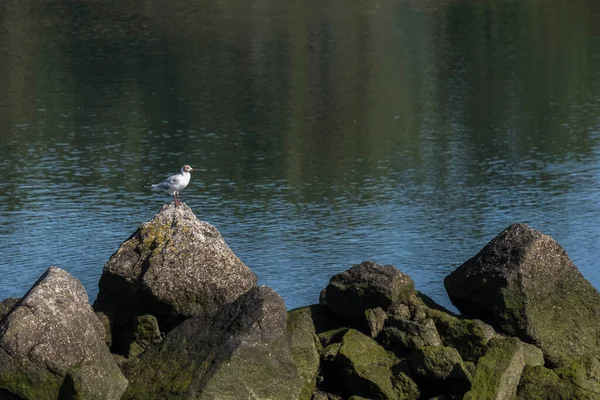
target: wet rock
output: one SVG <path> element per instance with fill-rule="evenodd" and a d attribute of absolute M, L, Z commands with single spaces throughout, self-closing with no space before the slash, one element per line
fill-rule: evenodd
<path fill-rule="evenodd" d="M 411 366 L 418 384 L 422 389 L 422 395 L 427 398 L 437 395 L 449 393 L 459 394 L 464 393 L 471 388 L 471 377 L 458 352 L 454 348 L 439 346 L 424 346 L 412 352 L 409 357 Z"/>
<path fill-rule="evenodd" d="M 496 400 L 507 400 L 514 399 L 521 374 L 525 365 L 523 354 L 522 342 L 516 338 L 508 338 L 504 339 L 492 339 L 488 350 L 484 356 L 479 359 L 474 377 L 473 377 L 471 390 L 465 394 L 464 400 L 479 400 L 483 399 Z"/>
<path fill-rule="evenodd" d="M 61 269 L 51 266 L 41 277 L 20 302 L 5 316 L 0 325 L 0 389 L 25 399 L 38 400 L 62 398 L 92 399 L 118 399 L 125 389 L 127 382 L 114 361 L 105 343 L 105 331 L 89 304 L 87 295 L 80 282 Z"/>
<path fill-rule="evenodd" d="M 295 327 L 304 326 L 306 330 L 290 332 L 286 330 L 287 313 L 282 298 L 269 287 L 255 287 L 231 303 L 223 306 L 218 314 L 188 319 L 168 333 L 163 341 L 140 356 L 138 362 L 127 365 L 126 374 L 130 379 L 130 384 L 122 399 L 162 399 L 167 398 L 204 399 L 253 398 L 260 399 L 302 399 L 312 382 L 311 374 L 314 369 L 314 354 L 307 336 L 314 337 L 304 317 L 300 315 L 290 317 Z"/>
<path fill-rule="evenodd" d="M 569 258 L 565 250 L 550 237 L 522 224 L 517 224 L 509 227 L 490 242 L 475 256 L 445 278 L 445 285 L 452 303 L 465 315 L 482 319 L 508 335 L 520 337 L 523 341 L 534 344 L 542 350 L 549 365 L 554 367 L 567 365 L 573 360 L 589 353 L 597 354 L 600 341 L 600 295 L 581 274 Z"/>
<path fill-rule="evenodd" d="M 497 335 L 492 327 L 479 320 L 472 320 L 463 318 L 459 318 L 447 312 L 432 309 L 428 309 L 427 314 L 434 322 L 444 345 L 456 348 L 460 354 L 463 360 L 475 362 L 487 351 L 489 340 Z"/>
<path fill-rule="evenodd" d="M 408 275 L 404 274 L 391 265 L 381 266 L 371 262 L 363 262 L 362 264 L 356 265 L 345 271 L 332 277 L 322 297 L 322 304 L 326 304 L 333 313 L 349 318 L 362 318 L 367 309 L 381 307 L 385 312 L 393 303 L 400 302 L 414 293 L 414 283 Z"/>
<path fill-rule="evenodd" d="M 115 350 L 125 352 L 123 334 L 130 328 L 133 318 L 140 315 L 151 314 L 157 318 L 161 330 L 167 332 L 185 318 L 213 314 L 221 306 L 232 302 L 256 284 L 257 277 L 229 248 L 215 227 L 197 219 L 188 206 L 184 205 L 177 207 L 169 203 L 150 221 L 144 224 L 127 240 L 119 248 L 104 267 L 99 284 L 99 293 L 94 305 L 94 310 L 103 312 L 111 318 Z"/>
<path fill-rule="evenodd" d="M 365 312 L 365 318 L 371 338 L 376 338 L 384 327 L 387 316 L 383 309 L 379 307 L 373 309 L 367 309 Z"/>
<path fill-rule="evenodd" d="M 369 337 L 351 328 L 344 336 L 334 362 L 336 367 L 337 378 L 334 385 L 342 395 L 349 397 L 355 395 L 370 398 L 400 399 L 404 394 L 399 391 L 406 386 L 406 379 L 411 380 L 404 376 L 400 379 L 392 373 L 392 367 L 400 362 L 393 354 L 388 352 Z"/>
<path fill-rule="evenodd" d="M 390 316 L 378 339 L 383 345 L 387 349 L 393 352 L 400 357 L 406 356 L 413 350 L 422 346 L 441 346 L 442 342 L 432 319 L 428 319 L 421 323 L 410 321 L 392 316 Z"/>

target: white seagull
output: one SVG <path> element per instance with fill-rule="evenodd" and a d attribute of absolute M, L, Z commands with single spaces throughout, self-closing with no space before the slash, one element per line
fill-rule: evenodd
<path fill-rule="evenodd" d="M 181 169 L 180 173 L 169 177 L 162 182 L 157 184 L 151 184 L 150 186 L 152 190 L 166 192 L 173 196 L 175 201 L 175 207 L 181 204 L 179 197 L 179 192 L 185 188 L 189 184 L 190 178 L 190 172 L 195 170 L 189 165 L 184 165 Z"/>

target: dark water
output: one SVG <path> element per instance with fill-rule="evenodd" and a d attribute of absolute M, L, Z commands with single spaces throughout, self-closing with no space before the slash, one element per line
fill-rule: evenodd
<path fill-rule="evenodd" d="M 48 266 L 57 264 L 81 280 L 93 301 L 103 264 L 136 227 L 151 218 L 169 198 L 142 189 L 146 181 L 159 181 L 188 163 L 199 170 L 181 196 L 200 218 L 215 225 L 236 254 L 257 273 L 260 283 L 275 287 L 290 308 L 317 302 L 319 292 L 334 274 L 364 260 L 393 264 L 411 275 L 419 290 L 448 306 L 442 278 L 472 255 L 509 224 L 524 221 L 561 242 L 582 273 L 600 288 L 600 3 L 596 0 L 546 1 L 316 1 L 196 2 L 60 1 L 36 2 L 9 0 L 0 4 L 0 298 L 22 296 Z"/>

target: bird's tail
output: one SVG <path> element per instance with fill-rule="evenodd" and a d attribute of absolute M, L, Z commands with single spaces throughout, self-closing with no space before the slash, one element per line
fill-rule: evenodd
<path fill-rule="evenodd" d="M 147 189 L 154 189 L 156 185 L 154 184 L 153 184 L 146 182 L 144 186 L 143 187 Z"/>

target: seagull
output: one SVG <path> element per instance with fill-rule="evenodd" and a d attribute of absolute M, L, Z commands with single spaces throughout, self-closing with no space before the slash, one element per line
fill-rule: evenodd
<path fill-rule="evenodd" d="M 161 191 L 166 192 L 173 196 L 175 201 L 175 206 L 179 206 L 181 202 L 179 198 L 179 192 L 185 188 L 189 184 L 190 178 L 190 172 L 195 170 L 189 165 L 184 165 L 181 169 L 180 173 L 174 175 L 169 177 L 162 182 L 157 184 L 149 184 L 150 188 L 155 191 Z"/>

